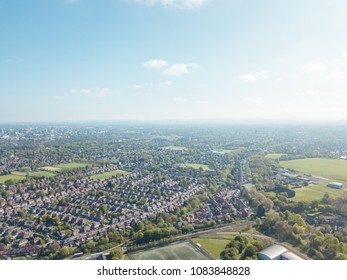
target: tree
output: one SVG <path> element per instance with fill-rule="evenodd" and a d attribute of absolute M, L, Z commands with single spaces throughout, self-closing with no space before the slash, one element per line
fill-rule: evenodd
<path fill-rule="evenodd" d="M 122 248 L 118 247 L 116 248 L 110 252 L 109 257 L 108 255 L 108 259 L 113 260 L 121 260 L 123 257 L 123 252 Z"/>
<path fill-rule="evenodd" d="M 256 212 L 257 210 L 257 217 L 261 217 L 260 218 L 264 216 L 265 214 L 265 209 L 263 205 L 261 204 L 259 205 L 258 206 Z"/>
<path fill-rule="evenodd" d="M 236 248 L 232 247 L 234 248 L 227 248 L 221 252 L 220 256 L 222 260 L 238 260 L 239 258 L 239 252 Z"/>
<path fill-rule="evenodd" d="M 257 249 L 254 245 L 250 244 L 248 245 L 247 245 L 242 255 L 242 259 L 250 258 L 251 259 L 257 259 Z"/>

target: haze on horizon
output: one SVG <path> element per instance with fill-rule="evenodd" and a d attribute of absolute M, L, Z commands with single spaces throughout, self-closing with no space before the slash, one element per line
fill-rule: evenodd
<path fill-rule="evenodd" d="M 22 1 L 0 0 L 0 34 L 2 41 L 0 48 L 0 97 L 1 103 L 0 122 L 48 121 L 119 120 L 238 120 L 336 121 L 347 119 L 347 41 L 345 34 L 347 23 L 347 2 L 342 0 L 321 1 L 305 0 L 282 1 L 202 0 L 107 0 L 103 1 L 83 0 Z"/>

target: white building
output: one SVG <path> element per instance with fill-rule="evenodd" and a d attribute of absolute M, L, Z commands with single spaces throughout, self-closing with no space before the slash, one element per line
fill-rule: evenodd
<path fill-rule="evenodd" d="M 331 183 L 327 184 L 327 186 L 333 188 L 337 189 L 341 189 L 343 186 L 343 184 L 342 183 L 334 182 L 329 182 Z"/>
<path fill-rule="evenodd" d="M 288 249 L 280 245 L 275 244 L 265 249 L 258 253 L 258 258 L 261 260 L 301 260 L 303 259 L 293 253 L 288 251 Z"/>

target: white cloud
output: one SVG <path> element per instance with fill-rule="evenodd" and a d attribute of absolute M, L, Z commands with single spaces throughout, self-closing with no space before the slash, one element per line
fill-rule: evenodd
<path fill-rule="evenodd" d="M 239 76 L 239 78 L 245 81 L 250 82 L 255 82 L 262 79 L 268 79 L 270 76 L 268 72 L 264 71 L 260 71 L 260 72 L 248 74 L 243 75 Z"/>
<path fill-rule="evenodd" d="M 109 95 L 112 94 L 112 90 L 111 90 L 108 88 L 96 88 L 94 91 L 96 97 L 97 97 L 101 98 Z"/>
<path fill-rule="evenodd" d="M 150 60 L 146 62 L 142 65 L 145 67 L 150 68 L 161 68 L 169 66 L 169 64 L 164 60 Z"/>
<path fill-rule="evenodd" d="M 98 88 L 90 89 L 84 88 L 82 89 L 72 89 L 70 90 L 70 94 L 74 95 L 91 96 L 102 98 L 112 94 L 113 93 L 111 89 L 107 88 Z"/>
<path fill-rule="evenodd" d="M 131 85 L 131 88 L 135 90 L 141 89 L 147 86 L 145 85 L 147 84 L 135 84 Z"/>
<path fill-rule="evenodd" d="M 321 63 L 311 63 L 313 64 L 309 64 L 304 67 L 305 71 L 308 73 L 320 73 L 326 71 L 327 66 L 325 64 Z"/>
<path fill-rule="evenodd" d="M 198 67 L 198 65 L 194 63 L 190 63 L 188 64 L 175 64 L 167 68 L 163 73 L 163 74 L 171 76 L 179 76 L 190 73 L 189 72 L 189 68 L 196 67 Z"/>
<path fill-rule="evenodd" d="M 208 1 L 209 0 L 134 0 L 138 3 L 148 5 L 160 5 L 169 8 L 189 9 L 199 8 L 200 7 Z"/>

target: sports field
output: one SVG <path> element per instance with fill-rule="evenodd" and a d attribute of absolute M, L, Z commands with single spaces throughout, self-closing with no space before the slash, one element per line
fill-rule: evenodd
<path fill-rule="evenodd" d="M 0 183 L 3 184 L 8 180 L 13 180 L 14 182 L 18 182 L 24 180 L 25 178 L 26 177 L 10 174 L 8 175 L 4 175 L 0 176 Z"/>
<path fill-rule="evenodd" d="M 188 241 L 176 243 L 161 247 L 154 248 L 146 250 L 132 252 L 128 254 L 129 258 L 133 260 L 207 260 L 211 259 L 206 252 L 205 252 L 198 246 Z"/>
<path fill-rule="evenodd" d="M 64 163 L 66 164 L 61 164 L 50 166 L 46 166 L 39 169 L 53 172 L 61 172 L 62 170 L 66 170 L 78 168 L 83 168 L 88 166 L 91 164 L 85 163 Z"/>
<path fill-rule="evenodd" d="M 219 259 L 220 257 L 220 253 L 224 250 L 226 246 L 234 237 L 235 236 L 229 235 L 209 235 L 211 236 L 206 236 L 192 239 L 193 242 L 196 243 L 200 244 L 202 248 L 208 252 L 212 257 L 214 259 Z"/>
<path fill-rule="evenodd" d="M 104 173 L 91 176 L 90 178 L 93 179 L 97 180 L 98 179 L 102 180 L 110 178 L 113 176 L 117 176 L 127 174 L 129 174 L 129 172 L 122 170 L 113 170 L 115 171 L 106 172 Z"/>
<path fill-rule="evenodd" d="M 293 160 L 285 161 L 281 161 L 280 164 L 282 167 L 292 169 L 297 171 L 303 173 L 314 175 L 322 176 L 331 181 L 335 181 L 340 182 L 347 186 L 347 160 L 334 159 L 316 158 L 311 158 L 307 159 Z"/>
<path fill-rule="evenodd" d="M 327 193 L 328 193 L 331 198 L 342 198 L 347 199 L 347 189 L 336 189 L 330 188 L 326 186 L 327 182 L 325 181 L 319 181 L 317 185 L 310 184 L 309 186 L 300 188 L 298 189 L 294 189 L 295 193 L 296 193 L 295 197 L 289 199 L 291 200 L 299 202 L 300 201 L 308 201 L 319 200 L 323 198 L 326 192 Z"/>
<path fill-rule="evenodd" d="M 184 164 L 183 167 L 197 169 L 203 168 L 201 169 L 205 171 L 211 170 L 208 165 L 200 164 Z"/>
<path fill-rule="evenodd" d="M 44 171 L 32 172 L 19 172 L 15 171 L 8 175 L 6 175 L 0 176 L 0 183 L 5 183 L 6 181 L 11 179 L 12 180 L 15 182 L 19 182 L 25 179 L 27 174 L 31 177 L 37 178 L 40 177 L 47 177 L 45 178 L 53 177 L 55 174 L 51 172 Z"/>

